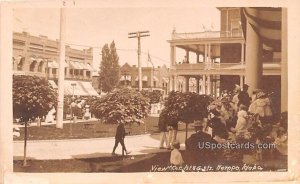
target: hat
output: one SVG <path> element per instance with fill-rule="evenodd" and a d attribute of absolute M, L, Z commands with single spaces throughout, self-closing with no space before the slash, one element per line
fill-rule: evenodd
<path fill-rule="evenodd" d="M 227 98 L 223 97 L 221 100 L 222 103 L 227 103 L 231 100 L 230 99 L 226 97 Z"/>
<path fill-rule="evenodd" d="M 253 91 L 254 93 L 258 93 L 262 91 L 261 89 L 254 89 Z"/>
<path fill-rule="evenodd" d="M 191 125 L 194 127 L 202 127 L 204 122 L 205 121 L 196 121 Z"/>
<path fill-rule="evenodd" d="M 180 145 L 180 142 L 177 140 L 175 140 L 172 144 L 173 146 Z"/>
<path fill-rule="evenodd" d="M 236 90 L 240 91 L 241 89 L 241 87 L 239 85 L 235 84 L 235 90 Z"/>
<path fill-rule="evenodd" d="M 213 110 L 210 112 L 216 116 L 220 116 L 221 115 L 219 111 L 218 113 L 218 111 L 214 109 L 215 110 Z"/>
<path fill-rule="evenodd" d="M 180 142 L 177 140 L 175 140 L 172 144 L 173 147 L 179 149 L 180 147 Z"/>
<path fill-rule="evenodd" d="M 262 91 L 258 93 L 257 94 L 257 98 L 260 98 L 265 96 L 266 94 Z"/>
<path fill-rule="evenodd" d="M 246 88 L 248 88 L 250 86 L 246 84 L 243 84 L 243 89 Z"/>

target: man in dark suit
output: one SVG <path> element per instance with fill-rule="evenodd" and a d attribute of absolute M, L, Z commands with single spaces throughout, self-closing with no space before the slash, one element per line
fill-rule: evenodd
<path fill-rule="evenodd" d="M 130 152 L 126 150 L 126 148 L 124 142 L 125 135 L 126 135 L 124 123 L 121 122 L 117 127 L 115 138 L 115 143 L 112 153 L 112 155 L 117 155 L 115 154 L 115 150 L 120 142 L 121 146 L 122 144 L 122 148 L 126 153 L 127 155 L 131 153 Z"/>
<path fill-rule="evenodd" d="M 212 150 L 209 148 L 204 147 L 207 143 L 210 144 L 217 144 L 217 142 L 208 134 L 204 132 L 203 133 L 204 122 L 194 123 L 194 125 L 196 133 L 192 134 L 185 142 L 186 150 L 186 163 L 189 164 L 204 164 L 207 162 L 218 159 L 219 155 L 219 150 Z"/>
<path fill-rule="evenodd" d="M 239 100 L 238 105 L 238 109 L 241 104 L 242 104 L 246 106 L 248 108 L 250 104 L 250 99 L 249 95 L 247 91 L 248 91 L 248 87 L 250 87 L 246 84 L 243 85 L 243 90 L 239 93 L 238 98 Z"/>

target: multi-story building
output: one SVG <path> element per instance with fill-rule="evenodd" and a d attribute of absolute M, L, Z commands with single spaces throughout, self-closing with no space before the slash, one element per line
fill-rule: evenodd
<path fill-rule="evenodd" d="M 142 86 L 143 90 L 159 90 L 164 92 L 164 94 L 167 94 L 169 83 L 169 69 L 164 65 L 156 68 L 152 67 L 142 67 Z M 120 67 L 120 85 L 125 86 L 130 86 L 134 88 L 138 88 L 138 69 L 135 65 L 131 66 L 127 63 L 124 64 L 124 65 Z"/>
<path fill-rule="evenodd" d="M 21 33 L 13 33 L 13 69 L 14 75 L 34 75 L 46 78 L 54 88 L 57 88 L 58 74 L 59 62 L 59 40 L 51 40 L 44 36 L 33 36 L 28 33 L 25 32 Z M 93 70 L 92 66 L 93 56 L 92 52 L 92 48 L 82 50 L 74 49 L 69 46 L 66 46 L 65 75 L 65 81 L 64 85 L 65 95 L 72 95 L 83 96 L 98 95 L 94 89 L 91 84 L 92 78 L 91 74 Z"/>
<path fill-rule="evenodd" d="M 190 33 L 179 33 L 173 31 L 171 40 L 168 40 L 171 48 L 170 81 L 170 90 L 180 90 L 182 87 L 179 78 L 183 78 L 184 91 L 190 91 L 190 80 L 192 77 L 195 82 L 197 93 L 208 94 L 214 97 L 218 97 L 222 90 L 232 90 L 237 83 L 241 86 L 246 83 L 250 86 L 248 91 L 251 96 L 253 89 L 263 89 L 269 92 L 275 91 L 280 100 L 280 93 L 285 100 L 280 101 L 287 103 L 286 95 L 283 97 L 281 87 L 286 85 L 287 81 L 283 77 L 287 72 L 286 68 L 282 69 L 282 63 L 281 34 L 286 33 L 281 31 L 282 16 L 281 15 L 281 8 L 219 8 L 221 19 L 221 31 L 210 31 Z M 176 49 L 184 49 L 186 53 L 184 60 L 176 57 Z M 189 59 L 190 54 L 196 54 L 195 61 Z"/>

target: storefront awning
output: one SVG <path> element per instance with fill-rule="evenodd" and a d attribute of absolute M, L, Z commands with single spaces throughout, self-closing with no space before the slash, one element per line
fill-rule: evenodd
<path fill-rule="evenodd" d="M 85 82 L 81 81 L 78 83 L 81 83 L 86 92 L 90 95 L 88 96 L 98 96 L 99 95 L 93 87 L 91 83 L 92 82 Z"/>
<path fill-rule="evenodd" d="M 94 71 L 94 70 L 90 64 L 86 64 L 87 70 Z"/>
<path fill-rule="evenodd" d="M 54 89 L 58 89 L 58 87 L 54 81 L 52 80 L 48 80 L 48 81 L 52 87 Z"/>
<path fill-rule="evenodd" d="M 79 81 L 75 81 L 65 80 L 64 83 L 64 91 L 65 95 L 85 96 L 98 96 L 98 94 L 94 88 L 92 86 L 90 82 Z"/>
<path fill-rule="evenodd" d="M 82 65 L 78 62 L 72 61 L 70 61 L 70 64 L 73 69 L 84 69 Z"/>
<path fill-rule="evenodd" d="M 53 60 L 48 60 L 48 68 L 59 68 L 59 66 L 57 62 Z"/>
<path fill-rule="evenodd" d="M 48 66 L 48 68 L 59 68 L 59 63 L 57 61 L 53 60 L 48 60 L 48 63 L 47 60 L 44 61 L 47 62 Z M 68 65 L 65 61 L 64 63 L 64 67 L 67 67 Z"/>

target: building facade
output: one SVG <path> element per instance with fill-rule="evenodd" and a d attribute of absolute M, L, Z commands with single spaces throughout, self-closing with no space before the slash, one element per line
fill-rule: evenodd
<path fill-rule="evenodd" d="M 22 33 L 13 33 L 13 71 L 14 75 L 34 75 L 46 78 L 54 88 L 57 88 L 58 74 L 59 62 L 59 40 L 51 40 L 44 36 L 33 36 L 28 33 L 24 32 Z M 93 55 L 92 48 L 82 50 L 74 49 L 69 46 L 66 46 L 65 75 L 65 82 L 64 87 L 66 95 L 74 95 L 83 96 L 98 95 L 97 93 L 91 85 L 93 68 L 92 69 Z"/>
<path fill-rule="evenodd" d="M 282 82 L 281 77 L 283 72 L 286 76 L 287 71 L 281 69 L 282 61 L 281 57 L 282 53 L 278 47 L 281 43 L 281 27 L 278 28 L 277 24 L 281 24 L 281 9 L 271 8 L 267 9 L 245 8 L 234 8 L 219 8 L 221 19 L 221 31 L 210 31 L 190 33 L 179 33 L 173 31 L 171 40 L 168 40 L 171 48 L 170 55 L 170 91 L 175 90 L 190 91 L 191 80 L 193 80 L 196 87 L 195 92 L 202 94 L 207 94 L 215 97 L 219 97 L 222 90 L 233 90 L 236 83 L 241 86 L 246 83 L 250 86 L 248 91 L 251 96 L 253 89 L 263 89 L 269 92 L 274 91 L 278 94 L 280 99 Z M 184 49 L 186 53 L 184 60 L 176 57 L 176 49 Z M 196 61 L 189 60 L 190 54 L 196 54 Z M 260 30 L 267 31 L 263 34 L 268 38 L 261 36 Z M 253 23 L 247 26 L 249 21 Z M 249 29 L 253 27 L 254 31 Z"/>
<path fill-rule="evenodd" d="M 169 86 L 169 69 L 164 65 L 156 68 L 152 67 L 142 67 L 142 86 L 143 90 L 158 90 L 163 91 L 163 94 L 167 94 Z M 135 65 L 131 66 L 127 63 L 124 64 L 124 65 L 120 67 L 120 85 L 123 86 L 129 86 L 133 88 L 138 88 L 138 80 L 139 82 L 138 75 L 138 69 Z"/>

